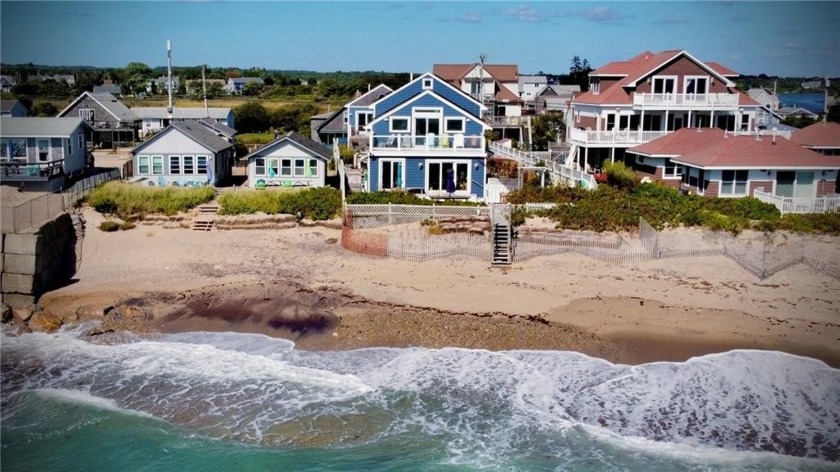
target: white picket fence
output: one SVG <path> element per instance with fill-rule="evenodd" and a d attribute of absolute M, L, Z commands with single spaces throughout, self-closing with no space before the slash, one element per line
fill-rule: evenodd
<path fill-rule="evenodd" d="M 490 217 L 490 207 L 484 206 L 454 206 L 420 205 L 376 204 L 346 204 L 344 210 L 352 215 L 352 224 L 354 229 L 376 228 L 391 225 L 399 225 L 411 223 L 417 223 L 427 219 L 436 219 L 444 217 Z"/>
<path fill-rule="evenodd" d="M 821 213 L 840 212 L 840 195 L 836 195 L 831 197 L 815 198 L 796 198 L 776 196 L 760 190 L 756 190 L 753 195 L 761 201 L 775 205 L 781 213 Z"/>

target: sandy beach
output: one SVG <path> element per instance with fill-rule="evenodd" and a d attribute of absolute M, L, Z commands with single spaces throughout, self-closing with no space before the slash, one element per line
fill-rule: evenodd
<path fill-rule="evenodd" d="M 817 358 L 840 368 L 840 281 L 799 264 L 760 281 L 726 257 L 684 258 L 609 265 L 575 253 L 534 258 L 507 269 L 491 269 L 487 262 L 465 257 L 419 263 L 347 253 L 338 243 L 340 231 L 323 227 L 303 227 L 281 230 L 239 230 L 200 232 L 142 224 L 132 230 L 106 234 L 95 227 L 104 217 L 86 208 L 87 227 L 79 269 L 70 284 L 43 296 L 39 304 L 69 324 L 96 317 L 105 320 L 104 328 L 143 331 L 231 331 L 258 332 L 291 339 L 302 349 L 347 349 L 377 346 L 456 346 L 497 350 L 512 349 L 574 350 L 623 363 L 684 360 L 692 356 L 735 349 L 771 349 Z"/>

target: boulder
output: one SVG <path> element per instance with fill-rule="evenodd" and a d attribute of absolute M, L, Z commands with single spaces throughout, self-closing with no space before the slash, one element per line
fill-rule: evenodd
<path fill-rule="evenodd" d="M 13 316 L 18 319 L 25 322 L 30 320 L 34 313 L 38 312 L 38 306 L 30 304 L 24 307 L 18 308 L 13 309 Z"/>
<path fill-rule="evenodd" d="M 61 319 L 51 313 L 40 311 L 32 315 L 29 321 L 29 328 L 34 331 L 52 332 L 60 328 L 63 323 Z"/>
<path fill-rule="evenodd" d="M 130 305 L 121 305 L 114 308 L 110 313 L 113 314 L 116 320 L 145 320 L 150 319 L 150 315 L 146 313 L 144 309 L 138 306 Z"/>

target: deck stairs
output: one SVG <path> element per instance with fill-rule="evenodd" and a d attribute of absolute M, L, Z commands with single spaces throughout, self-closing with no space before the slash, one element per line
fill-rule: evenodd
<path fill-rule="evenodd" d="M 570 156 L 573 155 L 574 146 L 565 159 L 559 160 L 551 160 L 547 161 L 531 152 L 517 150 L 491 141 L 488 145 L 488 149 L 495 154 L 504 157 L 517 161 L 520 166 L 529 167 L 545 167 L 552 177 L 554 181 L 562 182 L 570 186 L 582 186 L 593 191 L 598 185 L 595 181 L 593 176 L 567 165 Z"/>
<path fill-rule="evenodd" d="M 493 267 L 507 267 L 511 265 L 513 257 L 513 235 L 512 226 L 510 220 L 511 205 L 507 204 L 494 204 L 491 211 L 492 237 L 492 243 L 493 247 L 491 265 Z"/>
<path fill-rule="evenodd" d="M 527 117 L 524 122 L 524 124 L 521 129 L 522 129 L 522 139 L 521 146 L 523 151 L 530 152 L 532 149 L 532 131 L 530 117 Z"/>
<path fill-rule="evenodd" d="M 199 231 L 211 231 L 214 225 L 215 217 L 218 213 L 219 205 L 214 202 L 208 203 L 210 204 L 201 205 L 197 208 L 198 212 L 197 217 L 193 220 L 192 230 Z"/>

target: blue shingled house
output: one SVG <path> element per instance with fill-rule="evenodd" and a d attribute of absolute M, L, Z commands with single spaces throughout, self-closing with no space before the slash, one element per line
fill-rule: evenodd
<path fill-rule="evenodd" d="M 401 189 L 434 198 L 484 199 L 486 153 L 484 132 L 491 127 L 482 121 L 481 116 L 486 107 L 465 93 L 430 73 L 426 73 L 368 106 L 371 111 L 369 144 L 368 175 L 365 188 L 370 191 Z"/>

